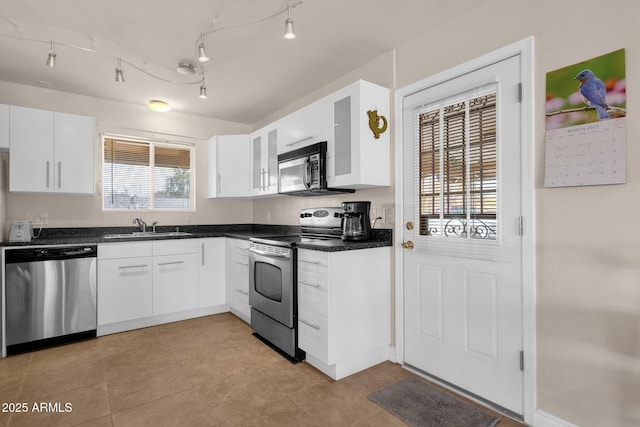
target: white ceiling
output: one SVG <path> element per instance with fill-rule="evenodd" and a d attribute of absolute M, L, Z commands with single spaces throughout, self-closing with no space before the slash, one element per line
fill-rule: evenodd
<path fill-rule="evenodd" d="M 283 36 L 288 0 L 1 0 L 0 8 L 0 80 L 141 105 L 152 99 L 164 99 L 172 105 L 173 111 L 250 124 L 254 123 L 407 41 L 438 26 L 473 4 L 474 0 L 319 0 L 291 0 L 296 39 L 287 41 Z M 194 76 L 184 76 L 175 71 L 179 62 L 186 59 L 194 63 L 200 33 L 205 33 L 206 50 L 212 60 L 203 65 L 208 99 L 199 99 L 200 71 Z M 57 65 L 54 69 L 44 66 L 51 40 L 56 41 Z M 118 57 L 122 58 L 125 83 L 115 83 L 115 69 Z M 172 83 L 150 77 L 141 69 Z"/>

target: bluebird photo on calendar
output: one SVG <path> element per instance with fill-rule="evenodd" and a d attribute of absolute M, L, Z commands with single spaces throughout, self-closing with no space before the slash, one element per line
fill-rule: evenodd
<path fill-rule="evenodd" d="M 610 53 L 553 71 L 546 73 L 546 129 L 551 130 L 607 120 L 626 117 L 626 88 L 625 65 L 625 50 L 621 49 Z"/>

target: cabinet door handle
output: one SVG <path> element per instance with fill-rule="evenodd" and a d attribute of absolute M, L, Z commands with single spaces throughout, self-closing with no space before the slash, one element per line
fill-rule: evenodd
<path fill-rule="evenodd" d="M 184 264 L 184 261 L 170 261 L 172 262 L 168 262 L 158 263 L 159 266 L 164 266 L 173 265 Z"/>
<path fill-rule="evenodd" d="M 238 264 L 245 267 L 248 266 L 248 263 L 244 263 L 237 261 L 236 260 L 236 264 Z"/>
<path fill-rule="evenodd" d="M 238 289 L 237 287 L 236 291 L 244 295 L 248 295 L 249 292 L 243 289 Z"/>
<path fill-rule="evenodd" d="M 303 319 L 299 319 L 300 321 L 301 322 L 308 326 L 309 326 L 314 329 L 319 330 L 320 330 L 320 326 L 318 325 L 316 325 Z"/>
<path fill-rule="evenodd" d="M 217 184 L 218 190 L 218 195 L 220 195 L 221 191 L 221 174 L 219 173 L 217 174 L 218 180 Z"/>
<path fill-rule="evenodd" d="M 205 245 L 203 242 L 201 245 L 202 253 L 202 257 L 201 262 L 203 267 L 205 264 Z"/>
<path fill-rule="evenodd" d="M 299 261 L 304 263 L 311 264 L 319 265 L 320 263 L 320 261 L 312 260 L 299 259 Z"/>
<path fill-rule="evenodd" d="M 140 264 L 138 265 L 118 266 L 119 269 L 127 269 L 140 268 L 144 268 L 148 267 L 148 264 Z"/>
<path fill-rule="evenodd" d="M 320 285 L 318 284 L 307 282 L 299 279 L 299 283 L 300 283 L 304 285 L 316 288 L 320 288 Z"/>
<path fill-rule="evenodd" d="M 49 188 L 50 184 L 50 162 L 48 161 L 46 161 L 46 187 Z"/>
<path fill-rule="evenodd" d="M 59 160 L 58 165 L 58 187 L 60 190 L 61 186 L 61 163 Z"/>

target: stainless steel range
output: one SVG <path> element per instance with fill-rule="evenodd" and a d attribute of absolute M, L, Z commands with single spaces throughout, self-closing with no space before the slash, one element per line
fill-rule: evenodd
<path fill-rule="evenodd" d="M 297 244 L 301 242 L 310 242 L 329 239 L 340 240 L 342 232 L 342 207 L 305 209 L 300 212 L 301 235 L 296 235 L 265 238 L 252 238 L 249 249 L 250 278 L 249 299 L 251 310 L 251 324 L 256 336 L 294 363 L 305 359 L 305 352 L 298 348 L 297 331 Z"/>

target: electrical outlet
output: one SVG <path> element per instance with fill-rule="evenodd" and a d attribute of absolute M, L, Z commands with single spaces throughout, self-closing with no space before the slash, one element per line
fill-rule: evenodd
<path fill-rule="evenodd" d="M 394 211 L 393 207 L 387 207 L 383 208 L 383 222 L 387 224 L 393 224 L 394 222 Z"/>

